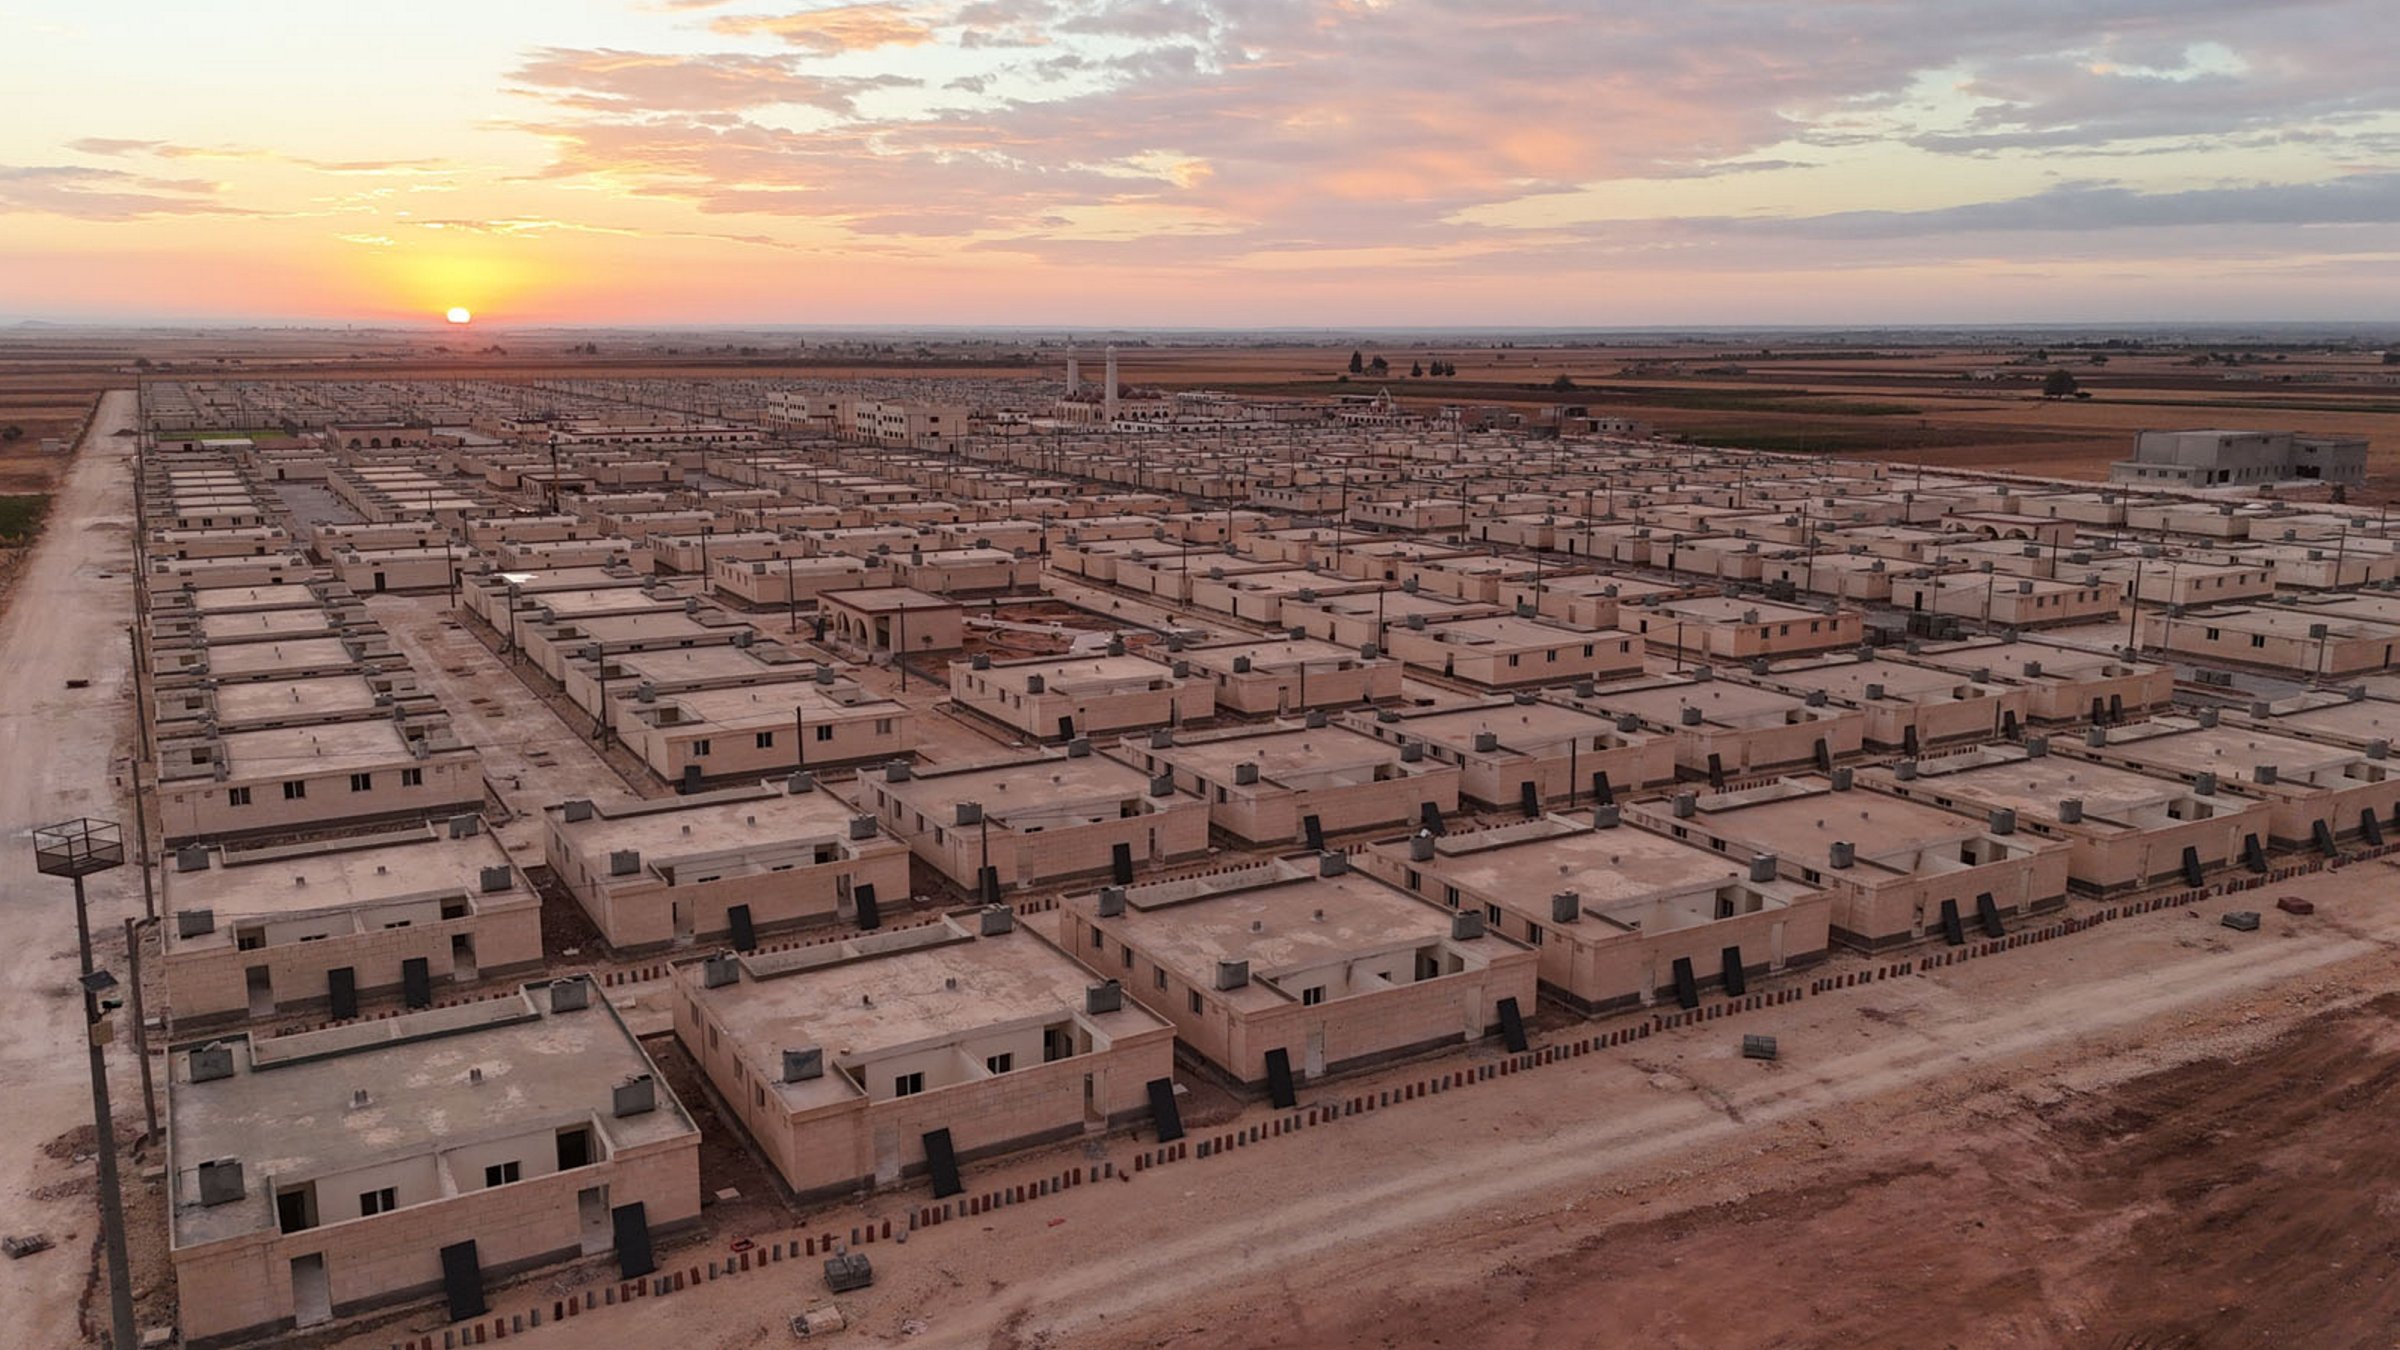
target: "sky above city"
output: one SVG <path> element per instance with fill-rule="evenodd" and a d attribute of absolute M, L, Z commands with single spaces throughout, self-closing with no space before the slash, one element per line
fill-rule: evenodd
<path fill-rule="evenodd" d="M 2400 4 L 2385 0 L 983 0 L 798 6 L 766 0 L 410 0 L 403 4 L 0 1 L 11 89 L 0 124 L 0 319 L 432 322 L 454 305 L 495 324 L 948 324 L 1041 327 L 1831 324 L 2393 319 L 2400 305 Z"/>

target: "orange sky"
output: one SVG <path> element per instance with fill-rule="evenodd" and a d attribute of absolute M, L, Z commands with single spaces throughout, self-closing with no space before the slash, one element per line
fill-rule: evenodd
<path fill-rule="evenodd" d="M 289 0 L 138 8 L 140 23 L 97 20 L 88 5 L 19 0 L 0 19 L 18 86 L 0 135 L 0 318 L 429 321 L 462 304 L 488 323 L 929 323 L 1117 326 L 1576 325 L 2389 318 L 2400 216 L 2400 7 L 2357 0 L 2238 6 L 2207 0 L 1969 6 L 1896 0 L 1420 3 L 1402 0 L 978 0 L 928 5 L 428 0 L 383 12 Z"/>

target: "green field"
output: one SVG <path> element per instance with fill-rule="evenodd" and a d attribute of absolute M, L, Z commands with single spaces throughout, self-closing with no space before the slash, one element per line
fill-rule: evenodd
<path fill-rule="evenodd" d="M 0 544 L 19 545 L 29 543 L 37 532 L 50 500 L 46 495 L 0 495 Z"/>

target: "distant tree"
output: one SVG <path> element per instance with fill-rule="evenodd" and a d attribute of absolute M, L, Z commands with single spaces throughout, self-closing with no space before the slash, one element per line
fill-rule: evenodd
<path fill-rule="evenodd" d="M 1365 364 L 1362 352 L 1354 350 L 1350 358 L 1348 369 L 1351 374 L 1364 374 Z"/>
<path fill-rule="evenodd" d="M 133 364 L 138 369 L 146 370 L 151 368 L 152 364 L 151 360 L 146 357 L 137 357 Z"/>
<path fill-rule="evenodd" d="M 2049 399 L 2057 399 L 2071 397 L 2077 393 L 2079 386 L 2074 377 L 2064 368 L 2055 368 L 2046 378 L 2042 387 L 2042 397 Z"/>
<path fill-rule="evenodd" d="M 1551 383 L 1549 387 L 1553 392 L 1570 392 L 1578 387 L 1567 374 L 1561 372 Z"/>
<path fill-rule="evenodd" d="M 2104 354 L 2093 354 L 2089 359 L 2089 364 L 2093 366 L 2106 366 L 2109 362 L 2109 357 Z"/>
<path fill-rule="evenodd" d="M 1423 377 L 1425 373 L 1422 363 L 1412 362 L 1410 373 L 1410 378 L 1419 378 Z"/>
<path fill-rule="evenodd" d="M 2037 349 L 2033 356 L 2034 362 L 2038 364 L 2048 363 L 2049 359 L 2049 354 L 2045 348 L 2041 349 Z"/>
<path fill-rule="evenodd" d="M 0 427 L 0 442 L 13 442 L 22 438 L 24 434 L 22 427 L 15 424 L 10 424 L 4 427 Z"/>
<path fill-rule="evenodd" d="M 2381 359 L 2383 365 L 2390 366 L 2400 366 L 2400 350 L 2383 352 Z"/>
<path fill-rule="evenodd" d="M 1369 364 L 1369 369 L 1372 374 L 1379 377 L 1388 374 L 1391 365 L 1385 357 L 1378 355 Z"/>

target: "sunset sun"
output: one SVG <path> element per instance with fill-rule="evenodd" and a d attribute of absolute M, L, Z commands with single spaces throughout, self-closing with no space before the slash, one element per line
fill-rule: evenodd
<path fill-rule="evenodd" d="M 472 319 L 471 311 L 467 308 L 462 306 L 455 306 L 448 309 L 446 313 L 447 322 L 454 325 L 465 325 L 470 323 Z"/>

